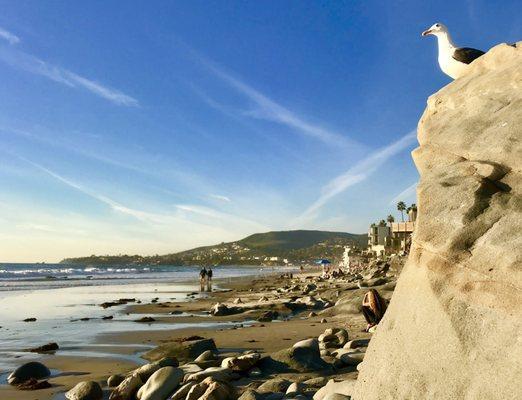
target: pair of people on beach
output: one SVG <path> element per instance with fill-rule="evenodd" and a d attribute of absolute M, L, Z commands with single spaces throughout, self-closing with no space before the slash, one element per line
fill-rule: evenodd
<path fill-rule="evenodd" d="M 213 272 L 211 268 L 205 269 L 207 268 L 203 267 L 200 272 L 199 277 L 200 275 L 200 291 L 205 291 L 211 292 L 212 290 L 212 282 Z"/>

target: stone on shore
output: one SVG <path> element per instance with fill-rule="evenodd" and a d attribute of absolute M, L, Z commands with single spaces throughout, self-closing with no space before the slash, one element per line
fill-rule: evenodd
<path fill-rule="evenodd" d="M 356 380 L 346 380 L 338 382 L 333 380 L 329 380 L 327 384 L 314 394 L 313 400 L 325 400 L 329 396 L 336 394 L 347 396 L 351 396 L 355 386 Z"/>
<path fill-rule="evenodd" d="M 161 368 L 152 374 L 145 384 L 139 389 L 136 397 L 139 400 L 165 400 L 179 385 L 183 378 L 184 374 L 182 370 L 178 368 L 168 366 Z"/>
<path fill-rule="evenodd" d="M 102 400 L 103 396 L 103 392 L 100 386 L 97 382 L 91 381 L 85 381 L 79 383 L 70 390 L 65 394 L 65 398 L 69 400 Z"/>
<path fill-rule="evenodd" d="M 137 391 L 143 384 L 142 380 L 138 374 L 133 374 L 126 377 L 111 393 L 109 397 L 110 400 L 133 400 Z"/>
<path fill-rule="evenodd" d="M 305 348 L 309 348 L 315 351 L 319 351 L 320 350 L 319 345 L 319 340 L 315 338 L 310 338 L 312 339 L 307 339 L 296 342 L 293 346 L 294 348 L 301 347 Z"/>
<path fill-rule="evenodd" d="M 213 339 L 195 339 L 197 340 L 176 341 L 165 343 L 145 353 L 142 357 L 150 361 L 155 361 L 165 357 L 174 357 L 179 360 L 186 361 L 193 360 L 206 350 L 217 352 L 217 348 Z"/>
<path fill-rule="evenodd" d="M 269 357 L 264 358 L 260 363 L 260 367 L 263 371 L 272 372 L 288 372 L 292 371 L 301 372 L 307 372 L 328 369 L 332 367 L 322 359 L 320 353 L 317 349 L 309 347 L 293 347 L 288 349 L 284 349 L 278 352 L 274 353 Z"/>
<path fill-rule="evenodd" d="M 33 361 L 24 364 L 16 369 L 8 376 L 7 380 L 9 384 L 14 385 L 20 384 L 32 378 L 37 380 L 49 377 L 51 373 L 49 369 L 43 364 L 39 362 Z"/>
<path fill-rule="evenodd" d="M 276 392 L 285 393 L 292 383 L 292 382 L 287 379 L 281 378 L 273 378 L 275 379 L 270 379 L 261 384 L 257 389 L 257 392 L 263 394 L 272 393 Z"/>
<path fill-rule="evenodd" d="M 165 357 L 161 359 L 152 363 L 146 364 L 138 368 L 131 373 L 134 374 L 138 374 L 143 382 L 147 381 L 151 375 L 161 368 L 168 366 L 173 367 L 178 367 L 179 363 L 175 357 Z"/>
<path fill-rule="evenodd" d="M 125 376 L 119 374 L 115 374 L 110 376 L 109 377 L 107 380 L 107 385 L 109 388 L 113 388 L 118 386 L 119 385 L 125 380 Z"/>
<path fill-rule="evenodd" d="M 371 341 L 352 397 L 356 400 L 411 399 L 475 399 L 502 400 L 522 398 L 522 340 L 521 274 L 522 257 L 522 41 L 515 45 L 499 44 L 470 64 L 466 74 L 450 83 L 428 99 L 428 105 L 418 125 L 418 139 L 421 146 L 412 153 L 420 176 L 417 192 L 418 215 L 409 259 L 400 276 L 391 302 Z"/>
<path fill-rule="evenodd" d="M 53 352 L 59 349 L 59 347 L 57 343 L 53 342 L 37 347 L 28 349 L 27 351 L 32 352 L 38 353 L 42 353 Z"/>
<path fill-rule="evenodd" d="M 229 357 L 224 359 L 221 364 L 221 368 L 226 368 L 238 372 L 244 372 L 249 370 L 255 366 L 258 362 L 262 356 L 257 352 L 251 352 L 249 353 L 235 357 Z"/>
<path fill-rule="evenodd" d="M 227 382 L 234 379 L 237 379 L 239 376 L 232 371 L 232 370 L 228 368 L 218 367 L 211 367 L 199 372 L 189 375 L 185 376 L 185 382 L 195 381 L 200 382 L 209 377 L 217 381 Z"/>

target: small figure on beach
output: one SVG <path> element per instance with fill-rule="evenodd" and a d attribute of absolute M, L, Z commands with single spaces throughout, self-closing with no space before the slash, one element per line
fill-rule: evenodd
<path fill-rule="evenodd" d="M 370 289 L 365 295 L 363 299 L 362 306 L 362 311 L 367 323 L 366 331 L 368 332 L 381 321 L 387 308 L 386 301 L 387 300 L 383 299 L 375 289 Z"/>
<path fill-rule="evenodd" d="M 200 290 L 201 292 L 205 291 L 205 284 L 207 280 L 207 271 L 205 267 L 203 267 L 200 271 L 199 275 L 200 279 Z"/>
<path fill-rule="evenodd" d="M 206 280 L 206 287 L 208 292 L 211 292 L 212 290 L 212 282 L 213 272 L 211 267 L 209 267 L 208 271 L 207 269 Z"/>

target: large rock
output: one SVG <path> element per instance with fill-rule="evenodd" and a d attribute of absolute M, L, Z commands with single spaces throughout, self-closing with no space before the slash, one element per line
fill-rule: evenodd
<path fill-rule="evenodd" d="M 8 376 L 7 380 L 9 384 L 16 385 L 22 383 L 31 379 L 36 379 L 36 380 L 49 377 L 50 375 L 50 370 L 43 364 L 39 362 L 29 362 L 19 367 Z"/>
<path fill-rule="evenodd" d="M 156 361 L 166 357 L 170 357 L 185 361 L 192 360 L 196 358 L 208 349 L 217 353 L 217 349 L 213 339 L 195 339 L 197 340 L 176 341 L 165 343 L 145 353 L 142 357 L 150 361 Z"/>
<path fill-rule="evenodd" d="M 178 368 L 167 366 L 160 369 L 153 373 L 144 385 L 138 390 L 137 397 L 138 400 L 165 400 L 179 385 L 183 378 L 184 374 L 182 370 Z"/>
<path fill-rule="evenodd" d="M 152 374 L 161 368 L 168 366 L 174 367 L 178 367 L 179 363 L 177 359 L 173 357 L 165 357 L 161 359 L 152 363 L 146 364 L 138 368 L 131 373 L 139 375 L 142 381 L 146 382 Z"/>
<path fill-rule="evenodd" d="M 522 342 L 519 337 L 522 329 L 522 139 L 522 41 L 516 47 L 503 44 L 495 47 L 471 64 L 468 74 L 456 80 L 431 97 L 418 128 L 420 147 L 413 154 L 420 176 L 418 191 L 418 218 L 409 259 L 401 274 L 389 308 L 370 343 L 353 398 L 359 400 L 411 398 L 504 400 L 522 398 Z"/>
<path fill-rule="evenodd" d="M 259 364 L 260 367 L 263 371 L 271 373 L 276 372 L 288 372 L 292 371 L 303 372 L 309 372 L 319 370 L 323 370 L 331 368 L 331 365 L 325 362 L 321 357 L 320 353 L 316 348 L 308 347 L 293 347 L 288 349 L 284 349 L 273 354 L 269 357 L 262 359 Z"/>
<path fill-rule="evenodd" d="M 70 390 L 65 394 L 65 398 L 69 400 L 102 400 L 103 396 L 103 392 L 100 386 L 97 382 L 91 381 L 85 381 L 79 383 Z"/>
<path fill-rule="evenodd" d="M 332 379 L 323 387 L 314 394 L 313 400 L 326 400 L 330 396 L 337 394 L 348 396 L 351 396 L 355 386 L 356 382 L 355 380 L 346 380 L 337 382 Z"/>
<path fill-rule="evenodd" d="M 111 393 L 109 399 L 112 400 L 130 400 L 134 399 L 134 396 L 139 389 L 143 384 L 142 380 L 138 374 L 131 374 L 124 379 Z"/>

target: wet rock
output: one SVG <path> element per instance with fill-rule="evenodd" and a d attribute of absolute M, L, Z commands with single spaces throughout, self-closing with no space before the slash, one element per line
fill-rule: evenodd
<path fill-rule="evenodd" d="M 58 344 L 53 342 L 37 347 L 28 349 L 26 350 L 30 352 L 41 353 L 52 352 L 58 350 L 59 348 Z"/>
<path fill-rule="evenodd" d="M 134 320 L 134 322 L 143 323 L 150 323 L 156 321 L 153 317 L 147 316 L 145 317 L 143 317 L 136 320 Z"/>
<path fill-rule="evenodd" d="M 22 390 L 37 390 L 44 389 L 52 387 L 52 386 L 47 380 L 41 381 L 39 381 L 33 378 L 30 379 L 22 383 L 17 385 L 17 389 Z"/>
<path fill-rule="evenodd" d="M 70 390 L 65 394 L 66 399 L 71 400 L 102 400 L 103 396 L 103 392 L 100 386 L 97 382 L 91 381 L 85 381 L 79 383 Z"/>
<path fill-rule="evenodd" d="M 279 312 L 270 310 L 265 312 L 256 320 L 259 322 L 270 322 L 273 320 L 278 318 L 279 316 Z"/>
<path fill-rule="evenodd" d="M 136 393 L 143 384 L 142 380 L 138 374 L 131 374 L 124 379 L 112 392 L 109 397 L 110 400 L 133 400 Z"/>
<path fill-rule="evenodd" d="M 112 314 L 111 316 L 104 316 L 103 315 L 102 320 L 112 320 L 113 318 Z"/>
<path fill-rule="evenodd" d="M 34 362 L 29 362 L 19 367 L 8 376 L 7 380 L 9 384 L 14 385 L 20 384 L 33 378 L 37 380 L 49 377 L 50 375 L 50 371 L 43 363 L 32 361 Z"/>
<path fill-rule="evenodd" d="M 29 318 L 27 318 L 22 321 L 24 322 L 33 322 L 37 321 L 37 319 L 33 317 Z"/>

